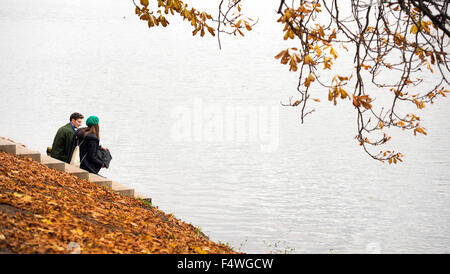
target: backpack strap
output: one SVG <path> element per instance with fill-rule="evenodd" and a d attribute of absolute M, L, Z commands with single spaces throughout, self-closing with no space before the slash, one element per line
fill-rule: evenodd
<path fill-rule="evenodd" d="M 76 143 L 77 145 L 75 146 L 82 147 L 80 146 L 84 143 L 85 139 L 84 137 L 83 140 L 81 142 L 80 144 L 79 142 L 80 138 L 78 134 L 80 133 L 80 130 L 79 130 L 75 133 Z M 82 159 L 80 161 L 80 166 L 81 164 L 86 157 L 87 156 L 87 152 Z"/>

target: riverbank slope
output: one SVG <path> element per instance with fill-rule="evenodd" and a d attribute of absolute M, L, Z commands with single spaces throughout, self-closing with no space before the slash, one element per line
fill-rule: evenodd
<path fill-rule="evenodd" d="M 138 199 L 123 196 L 107 188 L 99 186 L 70 174 L 49 168 L 28 158 L 23 158 L 0 151 L 0 253 L 70 253 L 74 252 L 91 253 L 235 253 L 225 245 L 212 242 L 195 227 L 180 220 Z"/>

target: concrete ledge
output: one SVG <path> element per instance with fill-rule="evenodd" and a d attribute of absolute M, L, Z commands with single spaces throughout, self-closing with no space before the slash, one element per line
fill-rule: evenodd
<path fill-rule="evenodd" d="M 129 197 L 133 197 L 134 199 L 134 189 L 131 189 L 121 185 L 119 183 L 112 181 L 112 187 L 111 187 L 113 191 L 119 193 L 124 196 Z"/>
<path fill-rule="evenodd" d="M 75 166 L 65 163 L 65 172 L 69 173 L 76 176 L 81 179 L 89 180 L 89 172 L 82 169 L 78 168 Z"/>
<path fill-rule="evenodd" d="M 112 188 L 112 181 L 108 179 L 98 175 L 91 173 L 89 173 L 89 177 L 88 181 L 92 182 L 98 185 L 104 186 L 108 188 Z"/>
<path fill-rule="evenodd" d="M 5 152 L 9 154 L 14 154 L 15 156 L 16 152 L 16 145 L 12 144 L 0 144 L 0 152 Z"/>
<path fill-rule="evenodd" d="M 4 137 L 0 137 L 0 144 L 15 144 L 13 141 Z"/>
<path fill-rule="evenodd" d="M 87 180 L 95 184 L 107 187 L 124 196 L 143 200 L 151 203 L 152 199 L 140 195 L 135 193 L 134 189 L 126 187 L 118 183 L 98 175 L 90 173 L 87 171 L 53 158 L 47 155 L 41 154 L 37 151 L 31 150 L 22 145 L 4 137 L 0 137 L 0 152 L 4 152 L 22 157 L 27 157 L 48 167 L 54 169 L 74 175 L 81 179 Z"/>
<path fill-rule="evenodd" d="M 0 152 L 5 152 L 11 154 L 16 154 L 16 144 L 5 139 L 1 138 L 0 139 Z"/>
<path fill-rule="evenodd" d="M 47 167 L 61 171 L 65 172 L 65 163 L 59 160 L 53 158 L 49 156 L 41 154 L 41 164 L 46 165 Z"/>
<path fill-rule="evenodd" d="M 41 154 L 37 151 L 31 150 L 26 148 L 21 145 L 16 145 L 16 155 L 17 155 L 21 157 L 28 157 L 35 161 L 40 162 L 41 162 Z"/>
<path fill-rule="evenodd" d="M 24 145 L 15 143 L 9 140 L 2 138 L 0 138 L 0 151 L 2 151 L 11 154 L 17 155 L 21 157 L 29 157 L 33 160 L 39 162 L 41 161 L 41 154 L 37 151 L 31 150 L 26 148 Z"/>

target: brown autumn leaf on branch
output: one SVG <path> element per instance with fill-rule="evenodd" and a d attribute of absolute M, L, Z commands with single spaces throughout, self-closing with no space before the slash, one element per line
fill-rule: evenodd
<path fill-rule="evenodd" d="M 387 128 L 396 128 L 426 135 L 425 131 L 419 122 L 408 123 L 409 116 L 400 110 L 414 104 L 418 110 L 423 110 L 428 103 L 433 104 L 435 99 L 446 96 L 450 91 L 450 58 L 448 54 L 450 42 L 450 18 L 448 14 L 448 1 L 392 0 L 367 1 L 309 0 L 290 1 L 280 0 L 273 3 L 279 16 L 275 23 L 281 24 L 282 28 L 279 38 L 291 43 L 291 47 L 280 52 L 275 57 L 292 72 L 296 73 L 298 81 L 295 100 L 289 99 L 289 104 L 281 105 L 298 107 L 302 124 L 306 116 L 313 112 L 308 102 L 321 94 L 325 96 L 328 90 L 328 100 L 337 105 L 339 97 L 353 103 L 355 119 L 355 138 L 370 157 L 383 162 L 396 163 L 403 153 L 378 153 L 380 145 L 386 144 L 391 138 L 385 136 Z M 220 0 L 216 19 L 204 12 L 188 7 L 189 0 L 154 0 L 140 2 L 136 7 L 136 12 L 141 20 L 152 21 L 152 13 L 179 15 L 188 20 L 194 29 L 193 35 L 199 34 L 203 37 L 205 28 L 214 36 L 216 32 L 220 48 L 220 33 L 245 35 L 242 31 L 252 31 L 254 25 L 242 12 L 245 0 Z M 346 74 L 347 80 L 341 79 L 337 72 Z M 211 24 L 216 24 L 216 28 L 212 29 Z M 350 65 L 345 67 L 345 61 Z"/>

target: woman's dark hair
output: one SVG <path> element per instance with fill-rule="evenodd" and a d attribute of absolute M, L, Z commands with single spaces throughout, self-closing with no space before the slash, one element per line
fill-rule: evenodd
<path fill-rule="evenodd" d="M 84 139 L 88 134 L 92 133 L 100 140 L 99 126 L 97 123 L 96 125 L 92 125 L 88 127 L 80 129 L 79 133 Z"/>
<path fill-rule="evenodd" d="M 75 112 L 76 113 L 72 113 L 70 117 L 69 121 L 72 121 L 72 119 L 76 120 L 80 119 L 84 119 L 84 116 L 82 114 Z"/>

